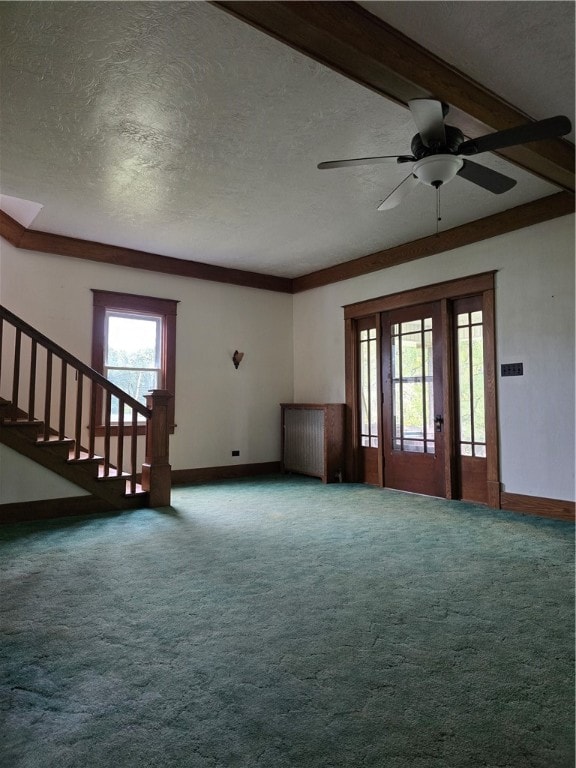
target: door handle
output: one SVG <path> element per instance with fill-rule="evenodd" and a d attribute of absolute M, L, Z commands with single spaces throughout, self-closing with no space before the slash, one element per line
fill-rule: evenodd
<path fill-rule="evenodd" d="M 435 427 L 435 431 L 438 432 L 442 432 L 443 424 L 444 420 L 442 415 L 436 415 L 434 419 Z"/>

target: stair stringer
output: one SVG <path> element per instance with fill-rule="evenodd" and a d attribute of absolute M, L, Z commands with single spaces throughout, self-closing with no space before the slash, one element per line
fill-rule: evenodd
<path fill-rule="evenodd" d="M 94 497 L 106 502 L 110 510 L 132 509 L 148 505 L 148 494 L 142 491 L 134 494 L 126 494 L 126 477 L 98 477 L 98 463 L 91 459 L 86 461 L 69 459 L 74 446 L 74 440 L 54 440 L 45 441 L 36 439 L 43 426 L 41 422 L 0 422 L 0 442 L 5 445 L 82 488 Z"/>

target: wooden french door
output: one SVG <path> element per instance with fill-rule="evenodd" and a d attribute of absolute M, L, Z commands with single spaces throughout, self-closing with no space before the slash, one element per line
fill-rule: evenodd
<path fill-rule="evenodd" d="M 378 298 L 345 307 L 346 335 L 346 400 L 348 408 L 346 477 L 361 482 L 429 495 L 483 502 L 493 507 L 500 507 L 494 313 L 494 273 L 485 273 Z"/>
<path fill-rule="evenodd" d="M 455 419 L 456 433 L 455 438 L 458 496 L 464 499 L 488 503 L 487 425 L 486 412 L 485 329 L 483 303 L 482 296 L 478 295 L 455 300 L 452 305 L 454 329 L 454 361 Z"/>
<path fill-rule="evenodd" d="M 443 360 L 445 355 L 440 303 L 436 302 L 385 312 L 382 316 L 382 416 L 385 483 L 387 487 L 436 496 L 446 496 L 445 458 Z"/>

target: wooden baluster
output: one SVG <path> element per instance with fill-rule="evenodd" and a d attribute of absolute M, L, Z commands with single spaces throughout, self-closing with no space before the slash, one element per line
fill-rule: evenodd
<path fill-rule="evenodd" d="M 147 421 L 145 462 L 142 468 L 142 488 L 150 493 L 150 505 L 154 507 L 170 505 L 171 491 L 171 467 L 169 463 L 169 442 L 168 403 L 172 397 L 171 393 L 165 390 L 153 390 L 146 396 L 147 406 L 152 412 L 152 417 Z"/>
<path fill-rule="evenodd" d="M 52 375 L 52 352 L 47 351 L 46 368 L 45 406 L 44 409 L 44 440 L 48 440 L 50 436 L 51 408 Z"/>
<path fill-rule="evenodd" d="M 67 363 L 62 359 L 61 364 L 60 393 L 59 429 L 59 439 L 62 440 L 65 438 L 66 427 L 65 429 L 66 405 L 67 375 Z"/>
<path fill-rule="evenodd" d="M 104 454 L 104 476 L 108 477 L 110 473 L 110 457 L 111 409 L 112 396 L 109 390 L 106 390 L 105 407 L 105 416 Z"/>
<path fill-rule="evenodd" d="M 89 439 L 88 452 L 90 458 L 94 457 L 95 453 L 96 422 L 97 408 L 97 385 L 92 380 L 90 388 L 90 404 L 89 427 Z"/>
<path fill-rule="evenodd" d="M 80 455 L 82 424 L 83 389 L 83 382 L 84 378 L 82 372 L 76 371 L 77 379 L 76 413 L 75 428 L 75 437 L 74 458 L 79 459 Z"/>
<path fill-rule="evenodd" d="M 132 408 L 131 450 L 131 460 L 130 483 L 130 493 L 134 494 L 136 490 L 137 470 L 137 458 L 138 414 L 136 410 Z"/>
<path fill-rule="evenodd" d="M 29 389 L 28 412 L 28 416 L 30 420 L 34 420 L 35 404 L 36 367 L 37 363 L 37 344 L 36 340 L 32 339 L 31 343 Z"/>
<path fill-rule="evenodd" d="M 123 468 L 124 433 L 124 408 L 125 406 L 123 401 L 119 399 L 118 431 L 117 444 L 117 457 L 116 462 L 118 475 L 122 474 Z"/>
<path fill-rule="evenodd" d="M 21 346 L 21 331 L 18 327 L 16 330 L 14 352 L 14 359 L 12 395 L 13 412 L 12 419 L 17 420 L 17 412 L 19 397 L 19 384 L 20 368 Z"/>

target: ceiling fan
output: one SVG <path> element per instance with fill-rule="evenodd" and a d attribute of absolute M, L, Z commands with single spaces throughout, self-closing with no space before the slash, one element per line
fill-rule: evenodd
<path fill-rule="evenodd" d="M 466 140 L 461 130 L 443 122 L 449 110 L 448 105 L 435 99 L 419 98 L 408 102 L 412 117 L 419 131 L 411 140 L 411 155 L 398 155 L 360 158 L 322 162 L 316 167 L 324 169 L 392 162 L 413 164 L 410 172 L 379 206 L 377 210 L 386 210 L 396 207 L 420 182 L 440 190 L 440 186 L 449 182 L 457 175 L 495 194 L 501 194 L 513 188 L 517 180 L 465 158 L 485 152 L 525 143 L 562 136 L 570 132 L 572 123 L 566 116 L 557 116 L 489 134 L 475 139 Z"/>

